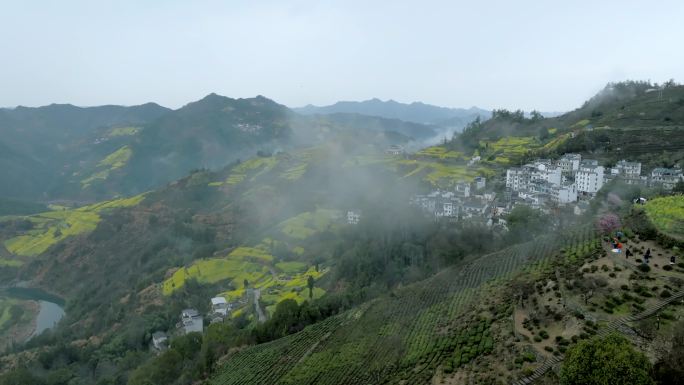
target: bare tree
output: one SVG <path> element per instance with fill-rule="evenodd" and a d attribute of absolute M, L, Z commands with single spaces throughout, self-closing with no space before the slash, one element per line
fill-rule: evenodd
<path fill-rule="evenodd" d="M 595 293 L 598 289 L 607 285 L 607 282 L 603 279 L 599 277 L 587 277 L 578 281 L 577 286 L 581 292 L 584 299 L 585 306 L 589 304 L 588 303 L 589 299 L 593 297 Z"/>
<path fill-rule="evenodd" d="M 520 306 L 524 308 L 525 306 L 525 300 L 529 298 L 529 296 L 535 292 L 535 288 L 533 283 L 519 279 L 517 279 L 511 282 L 511 288 L 514 295 L 520 303 Z"/>

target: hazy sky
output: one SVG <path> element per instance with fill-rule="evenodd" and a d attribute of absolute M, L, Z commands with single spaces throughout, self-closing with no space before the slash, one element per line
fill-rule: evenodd
<path fill-rule="evenodd" d="M 684 1 L 426 1 L 357 1 L 121 0 L 112 1 L 0 0 L 0 106 L 41 105 L 55 102 L 81 105 L 158 103 L 174 108 L 213 92 L 233 97 L 249 97 L 261 94 L 287 105 L 329 104 L 339 100 L 362 100 L 375 97 L 405 102 L 418 101 L 453 107 L 519 108 L 552 111 L 573 109 L 611 80 L 640 79 L 684 81 Z"/>

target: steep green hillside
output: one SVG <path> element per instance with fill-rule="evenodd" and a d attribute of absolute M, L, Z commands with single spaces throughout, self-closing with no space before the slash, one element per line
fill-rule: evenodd
<path fill-rule="evenodd" d="M 592 158 L 602 161 L 602 163 L 611 165 L 620 160 L 625 159 L 642 162 L 643 172 L 647 172 L 656 167 L 672 167 L 684 159 L 684 122 L 682 126 L 667 126 L 612 128 L 602 128 L 577 133 L 574 138 L 570 138 L 560 145 L 553 153 L 558 154 L 570 152 L 581 153 Z"/>
<path fill-rule="evenodd" d="M 635 194 L 654 194 L 651 190 L 613 185 L 582 217 L 561 210 L 554 217 L 531 211 L 532 224 L 512 214 L 508 231 L 473 221 L 456 222 L 427 218 L 409 204 L 410 196 L 439 187 L 447 188 L 481 175 L 497 186 L 504 168 L 538 155 L 554 156 L 571 148 L 607 160 L 630 151 L 641 158 L 669 156 L 676 160 L 678 124 L 600 128 L 593 125 L 621 102 L 631 109 L 656 96 L 636 86 L 636 95 L 593 102 L 567 115 L 550 119 L 497 109 L 490 121 L 477 121 L 455 140 L 407 154 L 390 155 L 385 151 L 390 144 L 411 144 L 407 136 L 391 130 L 396 121 L 335 115 L 303 117 L 263 97 L 237 100 L 213 95 L 147 122 L 107 124 L 72 141 L 67 165 L 59 164 L 65 183 L 54 189 L 67 196 L 89 197 L 129 194 L 95 203 L 16 212 L 0 218 L 0 276 L 5 284 L 38 287 L 66 299 L 66 316 L 55 330 L 11 349 L 0 357 L 0 373 L 23 368 L 46 381 L 115 384 L 185 384 L 205 380 L 215 384 L 343 384 L 502 383 L 532 375 L 563 355 L 571 345 L 651 308 L 680 291 L 684 270 L 663 259 L 676 251 L 656 244 L 625 223 L 623 243 L 637 252 L 652 247 L 657 262 L 642 268 L 642 260 L 614 255 L 593 231 L 595 215 L 632 213 L 630 199 Z M 181 309 L 192 307 L 207 315 L 211 296 L 224 295 L 234 308 L 226 322 L 208 326 L 204 335 L 181 336 L 177 326 Z M 151 335 L 159 330 L 172 334 L 172 348 L 159 356 L 150 350 Z M 660 213 L 663 206 L 653 199 L 654 222 L 668 231 L 677 231 L 676 219 Z M 18 308 L 8 302 L 0 314 L 16 324 Z M 360 222 L 352 226 L 345 221 L 348 209 L 362 213 Z M 143 187 L 161 185 L 181 175 L 179 179 L 141 195 L 131 193 Z M 402 129 L 421 130 L 423 126 L 401 123 Z M 635 131 L 647 139 L 629 141 Z M 566 229 L 577 221 L 584 231 Z M 657 143 L 668 135 L 675 140 Z"/>
<path fill-rule="evenodd" d="M 684 86 L 678 85 L 672 81 L 659 85 L 648 82 L 629 81 L 608 84 L 603 90 L 583 104 L 581 108 L 562 116 L 565 123 L 580 122 L 586 118 L 593 127 L 638 127 L 661 126 L 678 126 L 684 122 Z"/>
<path fill-rule="evenodd" d="M 37 214 L 26 217 L 5 217 L 0 220 L 7 222 L 24 221 L 29 223 L 28 229 L 18 232 L 4 241 L 5 248 L 11 253 L 19 257 L 27 257 L 36 256 L 43 253 L 51 246 L 69 237 L 91 232 L 96 228 L 100 219 L 100 213 L 105 210 L 135 206 L 144 199 L 144 194 L 134 197 L 104 202 L 89 206 L 85 206 L 77 209 L 58 209 Z M 6 226 L 11 226 L 11 223 Z"/>
<path fill-rule="evenodd" d="M 133 107 L 110 106 L 82 108 L 66 105 L 52 105 L 47 107 L 6 109 L 0 110 L 0 126 L 5 134 L 0 140 L 0 165 L 4 171 L 0 195 L 45 200 L 91 201 L 141 193 L 179 178 L 196 169 L 219 169 L 239 159 L 249 159 L 257 153 L 269 154 L 279 150 L 291 150 L 335 140 L 343 146 L 367 143 L 383 147 L 392 144 L 406 144 L 412 137 L 422 139 L 436 135 L 432 126 L 360 115 L 302 116 L 266 98 L 233 99 L 213 94 L 173 111 L 151 104 Z"/>
<path fill-rule="evenodd" d="M 137 194 L 181 177 L 192 170 L 203 168 L 219 168 L 241 157 L 249 157 L 259 150 L 267 151 L 285 145 L 291 134 L 288 109 L 262 97 L 247 99 L 232 99 L 212 94 L 199 101 L 187 105 L 151 121 L 136 125 L 118 125 L 95 131 L 82 141 L 71 144 L 74 153 L 65 167 L 63 183 L 53 192 L 61 196 L 102 199 L 116 194 L 125 195 Z"/>
<path fill-rule="evenodd" d="M 662 85 L 630 81 L 608 84 L 604 89 L 578 109 L 556 117 L 544 118 L 541 114 L 534 112 L 528 117 L 521 111 L 494 110 L 491 119 L 484 121 L 477 120 L 467 126 L 462 134 L 456 136 L 445 146 L 450 150 L 462 152 L 468 157 L 478 155 L 484 160 L 506 166 L 535 156 L 554 157 L 567 152 L 578 152 L 609 164 L 624 158 L 643 161 L 646 167 L 671 166 L 683 158 L 681 137 L 684 125 L 684 87 L 671 82 Z"/>
<path fill-rule="evenodd" d="M 271 343 L 244 350 L 229 357 L 211 384 L 309 384 L 428 383 L 434 375 L 435 369 L 448 360 L 458 351 L 462 331 L 469 332 L 469 324 L 465 320 L 479 315 L 472 314 L 465 318 L 478 302 L 494 302 L 490 296 L 494 287 L 503 283 L 518 271 L 523 270 L 532 273 L 549 269 L 550 259 L 566 241 L 568 245 L 575 241 L 573 236 L 563 240 L 542 239 L 478 258 L 464 266 L 448 269 L 430 279 L 392 292 L 388 295 L 308 328 L 299 333 Z M 482 355 L 501 350 L 489 332 L 485 332 L 473 350 L 463 350 L 463 363 Z M 488 315 L 481 315 L 487 330 L 491 322 L 507 316 L 509 309 L 492 307 Z M 474 327 L 481 333 L 485 330 L 477 322 Z M 579 235 L 591 239 L 590 235 Z"/>
<path fill-rule="evenodd" d="M 118 106 L 82 107 L 55 104 L 37 108 L 19 107 L 12 109 L 0 109 L 0 129 L 3 133 L 0 143 L 0 163 L 2 182 L 0 186 L 0 195 L 25 199 L 45 199 L 47 195 L 52 195 L 65 184 L 65 178 L 76 169 L 72 162 L 87 161 L 92 157 L 99 157 L 98 148 L 93 143 L 96 132 L 114 127 L 143 124 L 152 121 L 170 111 L 155 104 L 149 103 L 144 105 L 128 107 Z"/>
<path fill-rule="evenodd" d="M 209 298 L 220 293 L 233 301 L 241 301 L 232 314 L 235 323 L 243 326 L 237 333 L 249 343 L 275 337 L 254 337 L 249 330 L 257 325 L 253 289 L 260 290 L 259 306 L 267 318 L 277 314 L 277 304 L 289 299 L 303 307 L 307 300 L 320 306 L 320 319 L 377 295 L 383 286 L 412 282 L 464 257 L 489 251 L 500 242 L 477 243 L 489 230 L 446 228 L 417 214 L 408 207 L 408 197 L 431 183 L 430 168 L 449 168 L 426 156 L 419 162 L 425 171 L 406 175 L 417 168 L 411 159 L 383 154 L 391 140 L 374 130 L 355 129 L 356 135 L 330 132 L 326 144 L 235 162 L 219 172 L 197 171 L 128 205 L 98 204 L 22 217 L 3 218 L 0 233 L 2 260 L 12 261 L 0 267 L 0 273 L 7 282 L 26 281 L 66 298 L 66 319 L 57 333 L 34 341 L 28 347 L 83 340 L 84 355 L 112 353 L 117 360 L 129 352 L 144 355 L 140 362 L 149 358 L 146 347 L 151 333 L 157 330 L 173 331 L 180 309 L 191 306 L 207 312 Z M 119 149 L 98 161 L 104 169 L 123 164 L 114 174 L 134 161 L 137 146 L 130 144 L 132 154 L 126 163 Z M 365 221 L 357 227 L 346 226 L 346 211 L 350 209 L 362 209 Z M 134 368 L 113 363 L 122 376 Z M 70 370 L 79 371 L 84 362 L 80 357 Z M 443 179 L 454 184 L 457 172 Z M 87 375 L 87 380 L 100 379 L 99 374 Z M 124 342 L 120 341 L 122 333 L 132 336 Z M 146 129 L 129 136 L 135 138 L 143 134 Z"/>

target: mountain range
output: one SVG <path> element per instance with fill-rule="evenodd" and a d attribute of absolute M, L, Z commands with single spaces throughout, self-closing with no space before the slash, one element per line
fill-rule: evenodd
<path fill-rule="evenodd" d="M 383 101 L 376 98 L 364 101 L 341 101 L 332 105 L 324 106 L 309 105 L 292 109 L 304 115 L 323 114 L 347 113 L 367 115 L 400 120 L 417 123 L 435 125 L 443 127 L 460 129 L 480 115 L 480 119 L 486 119 L 491 115 L 491 111 L 473 107 L 466 109 L 441 107 L 420 102 L 415 102 L 408 104 L 391 100 Z"/>
<path fill-rule="evenodd" d="M 53 105 L 35 108 L 19 107 L 12 109 L 0 109 L 0 128 L 4 134 L 0 139 L 0 165 L 5 183 L 0 186 L 0 196 L 47 201 L 54 200 L 85 201 L 139 193 L 181 177 L 194 169 L 205 168 L 217 169 L 237 160 L 249 158 L 258 152 L 268 153 L 306 144 L 315 144 L 334 135 L 371 135 L 370 141 L 407 144 L 413 141 L 421 142 L 439 136 L 443 129 L 437 126 L 374 116 L 339 113 L 323 116 L 304 116 L 262 96 L 244 99 L 237 99 L 211 94 L 174 111 L 152 103 L 128 107 L 120 106 L 78 107 L 71 105 Z"/>

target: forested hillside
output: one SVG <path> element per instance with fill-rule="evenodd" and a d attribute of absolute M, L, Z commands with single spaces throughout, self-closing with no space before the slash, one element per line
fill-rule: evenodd
<path fill-rule="evenodd" d="M 371 133 L 384 136 L 387 144 L 405 144 L 415 139 L 421 140 L 436 135 L 434 127 L 395 120 L 357 115 L 349 116 L 303 117 L 264 97 L 234 99 L 213 94 L 176 110 L 170 110 L 153 104 L 131 107 L 110 106 L 82 108 L 69 105 L 54 105 L 37 108 L 0 109 L 0 126 L 5 134 L 0 139 L 0 165 L 4 170 L 5 181 L 0 188 L 1 196 L 46 201 L 85 202 L 141 193 L 179 178 L 196 169 L 218 169 L 240 159 L 247 159 L 258 153 L 264 154 L 321 143 L 330 137 L 345 133 L 349 135 Z"/>
<path fill-rule="evenodd" d="M 130 193 L 82 205 L 44 205 L 8 200 L 0 220 L 0 276 L 7 286 L 41 289 L 51 297 L 64 300 L 66 314 L 56 327 L 26 341 L 26 320 L 36 316 L 36 301 L 0 292 L 1 384 L 188 384 L 202 381 L 213 384 L 379 384 L 559 382 L 557 375 L 547 370 L 580 348 L 614 331 L 655 350 L 660 340 L 676 335 L 684 277 L 681 262 L 670 264 L 667 257 L 679 255 L 679 211 L 668 211 L 664 189 L 610 183 L 580 212 L 558 206 L 550 213 L 517 205 L 496 224 L 491 210 L 481 217 L 434 217 L 412 203 L 414 197 L 440 189 L 450 191 L 486 176 L 488 189 L 473 188 L 473 194 L 491 194 L 494 202 L 505 194 L 502 178 L 506 168 L 536 156 L 556 157 L 569 150 L 589 154 L 606 162 L 629 155 L 651 165 L 680 162 L 679 85 L 613 84 L 578 110 L 556 118 L 497 109 L 489 121 L 476 120 L 461 134 L 436 146 L 410 151 L 411 135 L 431 126 L 356 115 L 300 116 L 267 98 L 233 99 L 212 95 L 139 125 L 102 126 L 85 135 L 93 146 L 112 146 L 102 160 L 84 161 L 70 182 L 81 191 Z M 180 311 L 190 308 L 206 315 L 203 333 L 184 332 Z M 211 297 L 223 297 L 232 306 L 226 319 L 210 323 Z M 676 376 L 676 366 L 655 354 L 650 361 L 659 364 L 658 381 Z M 653 103 L 672 117 L 667 123 L 638 118 Z M 629 260 L 613 252 L 611 241 L 618 239 L 635 253 Z M 152 335 L 167 332 L 171 345 L 158 350 Z M 642 256 L 648 247 L 655 262 L 645 267 Z M 621 348 L 625 341 L 611 335 L 606 341 Z M 618 110 L 633 115 L 624 125 L 618 117 Z M 178 167 L 189 169 L 168 184 Z M 648 139 L 629 140 L 636 131 Z M 633 198 L 650 200 L 643 208 Z"/>
<path fill-rule="evenodd" d="M 684 122 L 684 87 L 671 81 L 660 85 L 647 82 L 628 81 L 608 85 L 600 92 L 575 110 L 556 117 L 546 118 L 539 112 L 533 111 L 528 117 L 522 110 L 512 111 L 502 109 L 493 111 L 492 118 L 486 121 L 478 120 L 468 125 L 463 133 L 447 143 L 446 148 L 481 156 L 484 160 L 509 165 L 511 155 L 526 158 L 537 156 L 557 157 L 561 153 L 574 152 L 600 159 L 609 165 L 624 157 L 645 162 L 650 168 L 658 165 L 671 166 L 682 159 L 682 144 L 678 137 Z"/>
<path fill-rule="evenodd" d="M 260 303 L 268 318 L 274 317 L 277 304 L 285 299 L 322 301 L 316 304 L 324 318 L 382 293 L 384 288 L 420 279 L 473 253 L 481 253 L 494 248 L 473 243 L 490 232 L 483 228 L 446 229 L 407 210 L 408 196 L 433 178 L 428 174 L 412 172 L 418 164 L 402 156 L 383 153 L 390 144 L 404 143 L 407 138 L 379 127 L 351 124 L 346 128 L 337 128 L 334 118 L 303 119 L 295 136 L 305 134 L 312 146 L 253 157 L 243 162 L 234 162 L 219 172 L 196 171 L 162 189 L 124 199 L 111 200 L 74 209 L 62 206 L 13 213 L 0 221 L 2 272 L 5 282 L 28 281 L 66 299 L 66 318 L 59 330 L 30 341 L 27 353 L 49 344 L 56 360 L 61 360 L 64 346 L 80 340 L 89 340 L 68 371 L 75 376 L 87 356 L 97 355 L 102 365 L 116 365 L 115 378 L 126 380 L 132 368 L 119 365 L 126 356 L 148 355 L 146 349 L 152 331 L 173 329 L 180 309 L 190 306 L 206 311 L 208 298 L 220 292 L 232 301 L 250 297 L 249 288 L 263 290 Z M 278 337 L 266 329 L 262 336 L 252 333 L 254 305 L 246 305 L 234 318 L 243 326 L 235 331 L 246 344 Z M 348 227 L 345 217 L 348 210 L 362 210 L 365 220 L 357 229 Z M 205 102 L 223 103 L 223 97 L 188 106 L 202 111 L 202 116 L 211 121 L 215 106 L 205 106 Z M 302 289 L 311 275 L 316 281 L 310 296 Z M 128 129 L 115 131 L 128 136 L 141 136 L 143 132 Z M 419 167 L 442 167 L 434 160 L 422 160 Z M 78 378 L 88 382 L 105 378 L 101 373 Z M 60 369 L 62 364 L 45 363 L 49 371 Z M 129 146 L 133 154 L 138 147 L 134 141 Z M 151 127 L 149 132 L 161 132 L 161 128 Z M 13 357 L 4 363 L 13 368 Z M 187 117 L 196 112 L 181 110 Z"/>
<path fill-rule="evenodd" d="M 38 108 L 18 107 L 11 109 L 0 109 L 0 129 L 3 134 L 0 138 L 0 165 L 3 170 L 3 182 L 0 188 L 0 195 L 18 198 L 43 199 L 50 195 L 51 191 L 62 185 L 69 176 L 68 172 L 74 167 L 69 164 L 75 161 L 83 161 L 91 157 L 106 156 L 106 150 L 102 151 L 86 141 L 94 139 L 95 132 L 102 132 L 113 127 L 124 127 L 130 125 L 139 125 L 152 121 L 169 112 L 169 110 L 153 103 L 130 107 L 114 106 L 88 107 L 84 108 L 71 105 L 52 105 Z M 74 153 L 80 153 L 76 158 Z"/>

